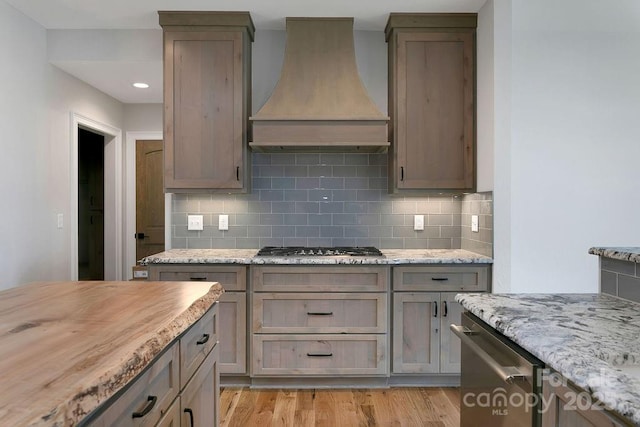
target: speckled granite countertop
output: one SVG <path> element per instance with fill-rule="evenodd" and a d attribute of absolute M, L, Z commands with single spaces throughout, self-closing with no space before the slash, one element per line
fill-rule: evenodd
<path fill-rule="evenodd" d="M 640 247 L 593 247 L 588 250 L 590 254 L 598 255 L 606 258 L 610 258 L 625 261 L 629 261 L 637 263 L 640 263 Z"/>
<path fill-rule="evenodd" d="M 0 292 L 0 375 L 2 383 L 0 390 L 0 426 L 70 426 L 75 425 L 139 374 L 171 343 L 201 317 L 218 299 L 223 292 L 220 284 L 184 282 L 43 282 L 20 286 Z"/>
<path fill-rule="evenodd" d="M 598 294 L 457 294 L 456 299 L 463 307 L 483 320 L 494 328 L 579 386 L 590 392 L 612 410 L 640 426 L 640 304 Z"/>
<path fill-rule="evenodd" d="M 167 251 L 146 257 L 142 260 L 142 264 L 218 264 L 222 263 L 229 264 L 384 264 L 390 265 L 397 264 L 425 264 L 474 263 L 489 264 L 493 262 L 492 258 L 468 251 L 459 249 L 415 249 L 406 250 L 402 249 L 382 250 L 384 257 L 316 256 L 282 257 L 256 257 L 257 249 L 172 249 Z"/>

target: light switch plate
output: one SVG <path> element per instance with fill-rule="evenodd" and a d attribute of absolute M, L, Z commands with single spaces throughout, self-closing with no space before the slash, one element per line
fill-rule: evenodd
<path fill-rule="evenodd" d="M 203 230 L 203 215 L 188 215 L 188 230 L 195 231 L 199 231 Z"/>
<path fill-rule="evenodd" d="M 219 222 L 218 226 L 219 230 L 225 231 L 223 230 L 228 230 L 229 225 L 228 220 L 228 215 L 221 215 L 223 214 L 219 215 Z"/>
<path fill-rule="evenodd" d="M 472 215 L 471 218 L 471 231 L 474 232 L 479 232 L 479 219 L 478 215 Z"/>
<path fill-rule="evenodd" d="M 424 230 L 424 215 L 414 215 L 414 230 L 419 231 Z"/>

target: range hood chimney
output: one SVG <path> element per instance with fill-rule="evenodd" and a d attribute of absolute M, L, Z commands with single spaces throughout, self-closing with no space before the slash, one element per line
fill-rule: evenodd
<path fill-rule="evenodd" d="M 253 140 L 249 145 L 255 151 L 319 151 L 384 152 L 389 147 L 387 127 L 388 118 L 380 112 L 369 96 L 359 76 L 355 59 L 353 32 L 353 18 L 286 18 L 286 44 L 284 61 L 280 79 L 271 96 L 261 109 L 250 119 L 253 123 Z"/>

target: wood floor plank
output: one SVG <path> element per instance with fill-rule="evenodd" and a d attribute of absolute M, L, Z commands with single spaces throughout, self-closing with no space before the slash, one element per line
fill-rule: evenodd
<path fill-rule="evenodd" d="M 419 426 L 436 427 L 459 427 L 459 389 L 453 388 L 413 388 L 367 389 L 275 390 L 271 389 L 224 388 L 221 392 L 220 405 L 221 427 L 267 427 L 271 426 L 304 427 L 415 427 Z"/>

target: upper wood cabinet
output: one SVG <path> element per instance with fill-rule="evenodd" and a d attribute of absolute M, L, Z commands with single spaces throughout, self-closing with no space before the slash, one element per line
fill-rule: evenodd
<path fill-rule="evenodd" d="M 166 192 L 222 191 L 247 192 L 250 181 L 250 164 L 247 145 L 249 128 L 248 119 L 251 108 L 251 44 L 255 31 L 249 12 L 160 12 L 159 18 L 164 36 L 164 184 Z"/>
<path fill-rule="evenodd" d="M 477 14 L 399 14 L 391 13 L 385 30 L 389 53 L 389 112 L 391 120 L 389 128 L 391 145 L 389 152 L 389 189 L 392 194 L 419 190 L 456 191 L 475 191 L 475 31 L 477 19 Z"/>

